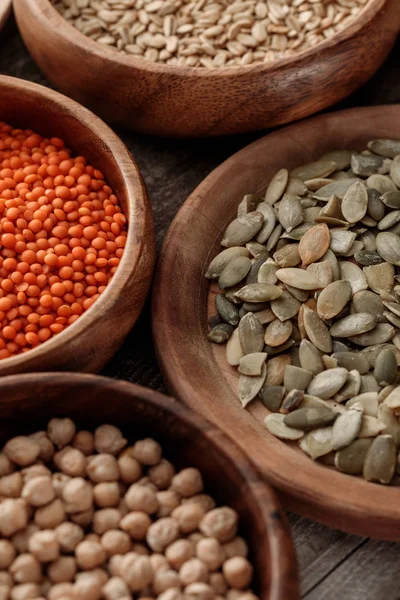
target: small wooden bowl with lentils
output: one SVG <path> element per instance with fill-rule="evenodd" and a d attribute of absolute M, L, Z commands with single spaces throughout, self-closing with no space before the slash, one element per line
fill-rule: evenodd
<path fill-rule="evenodd" d="M 383 62 L 395 41 L 400 25 L 397 0 L 324 0 L 319 2 L 270 0 L 178 0 L 15 0 L 14 9 L 18 26 L 28 49 L 47 77 L 63 92 L 88 106 L 105 119 L 146 133 L 177 136 L 211 136 L 244 132 L 279 125 L 310 115 L 340 100 L 363 84 Z"/>
<path fill-rule="evenodd" d="M 85 374 L 46 373 L 1 378 L 0 385 L 0 590 L 2 599 L 38 598 L 80 600 L 108 600 L 140 598 L 166 600 L 299 600 L 296 557 L 286 522 L 272 489 L 262 481 L 244 454 L 220 431 L 204 419 L 167 397 L 150 390 L 123 382 Z"/>

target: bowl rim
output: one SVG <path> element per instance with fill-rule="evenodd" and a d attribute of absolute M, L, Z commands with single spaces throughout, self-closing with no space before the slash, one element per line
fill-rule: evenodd
<path fill-rule="evenodd" d="M 56 24 L 58 35 L 81 50 L 103 60 L 107 60 L 122 67 L 131 67 L 150 75 L 166 74 L 181 77 L 198 77 L 206 79 L 216 77 L 228 78 L 250 73 L 265 74 L 288 67 L 293 67 L 302 61 L 307 63 L 324 51 L 349 40 L 354 36 L 381 11 L 389 0 L 369 0 L 359 13 L 349 25 L 329 38 L 308 49 L 289 57 L 277 59 L 268 63 L 260 63 L 227 67 L 216 67 L 209 69 L 197 67 L 168 65 L 124 54 L 99 43 L 82 33 L 63 17 L 50 0 L 25 0 L 38 20 L 45 19 L 53 28 Z M 12 1 L 17 4 L 17 0 Z"/>
<path fill-rule="evenodd" d="M 180 421 L 185 423 L 205 437 L 217 450 L 227 457 L 232 466 L 240 476 L 248 491 L 252 493 L 263 521 L 263 529 L 258 531 L 265 537 L 269 553 L 269 596 L 263 596 L 262 600 L 300 600 L 297 561 L 290 530 L 275 492 L 271 485 L 264 481 L 249 458 L 228 435 L 198 412 L 178 402 L 173 398 L 155 390 L 134 383 L 93 374 L 74 372 L 55 372 L 26 373 L 19 375 L 9 375 L 0 378 L 0 405 L 7 396 L 7 392 L 16 389 L 33 389 L 37 385 L 42 389 L 52 385 L 68 387 L 69 383 L 96 386 L 101 388 L 139 398 L 149 404 L 167 411 Z M 279 573 L 279 578 L 274 577 L 274 573 Z M 36 400 L 34 396 L 32 402 L 34 407 Z M 244 493 L 242 487 L 239 492 Z"/>
<path fill-rule="evenodd" d="M 135 272 L 143 253 L 146 249 L 145 236 L 147 216 L 146 211 L 150 211 L 152 236 L 154 240 L 154 222 L 146 188 L 138 166 L 123 142 L 112 129 L 90 110 L 64 95 L 45 86 L 15 77 L 0 75 L 0 89 L 4 88 L 23 94 L 27 92 L 33 96 L 45 99 L 60 107 L 64 113 L 78 120 L 98 138 L 114 158 L 120 172 L 126 190 L 128 227 L 127 241 L 122 258 L 114 275 L 101 296 L 77 320 L 55 336 L 24 353 L 2 359 L 0 363 L 1 368 L 13 368 L 23 365 L 27 360 L 40 358 L 47 355 L 57 348 L 79 336 L 91 327 L 96 314 L 93 310 L 102 315 L 106 312 L 108 307 L 116 301 L 120 293 Z"/>

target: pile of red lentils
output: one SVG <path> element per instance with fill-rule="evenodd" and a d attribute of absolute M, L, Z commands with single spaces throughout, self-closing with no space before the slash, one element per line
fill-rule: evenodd
<path fill-rule="evenodd" d="M 118 204 L 118 199 L 106 182 L 103 173 L 92 166 L 81 156 L 73 157 L 61 138 L 44 138 L 30 130 L 16 129 L 0 121 L 0 359 L 26 352 L 53 337 L 77 320 L 102 294 L 117 268 L 123 253 L 127 234 L 127 220 Z"/>

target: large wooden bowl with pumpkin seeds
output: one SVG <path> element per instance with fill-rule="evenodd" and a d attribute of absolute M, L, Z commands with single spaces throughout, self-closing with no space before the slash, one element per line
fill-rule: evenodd
<path fill-rule="evenodd" d="M 216 313 L 215 299 L 218 286 L 204 277 L 211 260 L 223 249 L 220 245 L 228 226 L 237 215 L 238 205 L 247 193 L 263 196 L 274 175 L 282 169 L 290 171 L 336 150 L 363 151 L 370 140 L 382 138 L 400 139 L 400 105 L 354 109 L 319 116 L 270 134 L 238 152 L 209 175 L 193 193 L 178 213 L 167 235 L 159 262 L 153 296 L 153 332 L 159 359 L 170 388 L 176 397 L 207 416 L 233 438 L 251 458 L 267 480 L 277 487 L 287 507 L 308 517 L 349 532 L 385 539 L 400 541 L 400 489 L 397 475 L 384 473 L 381 477 L 390 481 L 390 486 L 373 482 L 376 477 L 374 460 L 369 461 L 367 479 L 342 472 L 323 461 L 323 457 L 313 460 L 299 448 L 298 442 L 279 439 L 267 430 L 263 422 L 270 412 L 259 398 L 252 399 L 244 410 L 238 398 L 238 369 L 227 364 L 225 344 L 213 344 L 208 340 L 209 318 Z M 321 219 L 331 227 L 358 232 L 353 252 L 342 251 L 341 262 L 347 264 L 340 278 L 358 286 L 359 272 L 365 280 L 365 273 L 354 262 L 373 266 L 376 256 L 352 256 L 366 249 L 359 242 L 363 227 L 375 230 L 375 236 L 389 227 L 399 233 L 400 210 L 384 207 L 386 223 L 365 213 L 361 222 L 355 223 L 361 200 L 357 195 L 342 202 L 343 215 L 353 222 L 346 225 Z M 349 343 L 353 350 L 361 340 L 357 353 L 370 361 L 367 386 L 374 372 L 374 355 L 369 352 L 369 332 L 357 336 L 352 332 L 352 340 L 332 335 L 336 350 L 344 350 L 340 343 Z M 398 361 L 399 353 L 393 342 L 394 328 L 398 334 L 398 317 L 389 311 L 387 323 L 374 321 L 374 335 L 378 341 L 388 342 Z M 293 347 L 299 346 L 302 337 L 321 344 L 321 354 L 331 354 L 314 332 L 317 341 L 299 324 L 300 334 Z M 374 271 L 368 271 L 368 283 L 379 295 L 382 282 Z M 391 161 L 382 157 L 382 162 L 375 158 L 377 172 L 388 173 Z M 369 170 L 368 155 L 357 155 L 357 168 Z M 384 446 L 389 442 L 386 432 L 379 426 L 376 432 Z M 383 235 L 383 253 L 397 252 Z M 289 219 L 296 217 L 284 211 L 284 203 L 280 201 L 279 216 Z M 313 299 L 303 310 L 309 315 L 319 302 Z M 267 375 L 272 352 L 267 341 Z M 302 271 L 308 278 L 323 271 Z M 390 303 L 390 298 L 382 292 L 380 300 Z M 325 368 L 341 367 L 328 360 Z M 314 178 L 329 178 L 329 174 L 318 173 Z M 397 365 L 390 381 L 397 382 Z M 377 423 L 368 417 L 367 429 Z M 316 189 L 327 182 L 313 182 Z M 305 250 L 312 249 L 312 235 Z M 386 373 L 386 362 L 378 367 Z M 392 264 L 400 264 L 400 258 L 396 257 Z M 363 322 L 364 331 L 372 328 Z M 381 186 L 380 175 L 375 184 Z M 367 186 L 365 174 L 361 179 Z M 370 408 L 365 408 L 364 419 Z M 328 204 L 334 208 L 334 200 Z"/>

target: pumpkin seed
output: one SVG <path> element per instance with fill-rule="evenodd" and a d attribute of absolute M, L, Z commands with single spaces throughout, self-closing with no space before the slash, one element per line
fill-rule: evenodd
<path fill-rule="evenodd" d="M 286 355 L 283 355 L 271 358 L 267 361 L 267 369 L 266 386 L 272 387 L 277 386 L 282 386 L 284 377 L 284 372 L 286 365 L 291 364 L 291 360 L 290 356 Z"/>
<path fill-rule="evenodd" d="M 314 429 L 318 429 L 324 427 L 333 423 L 338 416 L 338 414 L 328 408 L 319 408 L 300 408 L 284 416 L 284 423 L 288 426 L 295 429 L 299 429 L 303 431 L 310 431 Z"/>
<path fill-rule="evenodd" d="M 375 220 L 380 221 L 384 217 L 385 211 L 385 206 L 382 200 L 380 193 L 376 190 L 372 188 L 367 188 L 368 200 L 368 206 L 367 211 L 369 216 Z"/>
<path fill-rule="evenodd" d="M 332 443 L 332 427 L 324 427 L 310 432 L 305 436 L 304 441 L 303 447 L 305 452 L 314 460 L 322 456 L 329 454 L 333 450 Z"/>
<path fill-rule="evenodd" d="M 302 402 L 304 395 L 304 391 L 302 390 L 292 389 L 285 397 L 281 405 L 280 409 L 280 413 L 284 414 L 288 414 L 297 408 Z"/>
<path fill-rule="evenodd" d="M 378 394 L 375 390 L 371 392 L 367 392 L 356 395 L 352 398 L 346 403 L 346 408 L 350 408 L 357 404 L 363 407 L 364 413 L 366 415 L 374 417 L 377 417 L 378 407 Z"/>
<path fill-rule="evenodd" d="M 317 314 L 323 319 L 331 319 L 338 315 L 343 309 L 351 298 L 352 290 L 350 283 L 344 280 L 339 280 L 333 282 L 323 289 L 320 294 L 317 301 Z"/>
<path fill-rule="evenodd" d="M 393 182 L 388 176 L 379 174 L 373 174 L 367 179 L 366 183 L 368 187 L 376 189 L 382 195 L 388 192 L 397 190 L 396 186 Z"/>
<path fill-rule="evenodd" d="M 289 194 L 300 196 L 304 196 L 308 191 L 308 189 L 304 182 L 300 179 L 299 178 L 289 177 L 288 183 L 285 191 Z"/>
<path fill-rule="evenodd" d="M 309 296 L 309 291 L 305 290 L 301 290 L 297 288 L 291 286 L 287 284 L 284 284 L 287 291 L 295 298 L 299 301 L 301 302 L 305 302 L 308 300 Z"/>
<path fill-rule="evenodd" d="M 218 279 L 225 267 L 231 260 L 240 256 L 244 257 L 248 257 L 249 253 L 247 249 L 239 246 L 235 246 L 226 249 L 219 253 L 211 262 L 206 272 L 205 277 L 209 279 Z"/>
<path fill-rule="evenodd" d="M 321 261 L 327 261 L 331 265 L 333 280 L 341 279 L 340 278 L 340 271 L 339 264 L 335 255 L 331 249 L 328 249 L 326 253 L 322 258 Z"/>
<path fill-rule="evenodd" d="M 365 393 L 372 391 L 374 391 L 379 392 L 380 386 L 379 388 L 378 384 L 372 374 L 366 374 L 361 376 L 361 384 L 359 392 L 360 394 Z"/>
<path fill-rule="evenodd" d="M 328 201 L 332 196 L 336 196 L 342 200 L 348 190 L 355 182 L 360 180 L 357 178 L 353 177 L 335 181 L 321 188 L 314 195 L 313 193 L 313 198 L 322 201 Z"/>
<path fill-rule="evenodd" d="M 290 232 L 298 225 L 303 221 L 303 208 L 300 201 L 299 197 L 293 195 L 285 194 L 282 199 L 279 206 L 279 221 L 286 231 Z"/>
<path fill-rule="evenodd" d="M 349 282 L 352 290 L 353 295 L 362 290 L 366 290 L 368 286 L 366 275 L 357 265 L 353 264 L 355 263 L 339 261 L 340 279 L 345 280 Z M 364 269 L 370 269 L 376 267 L 367 267 Z M 376 265 L 379 267 L 382 265 Z"/>
<path fill-rule="evenodd" d="M 280 346 L 286 342 L 292 334 L 293 326 L 290 320 L 283 321 L 283 322 L 278 319 L 276 319 L 269 324 L 266 329 L 265 332 L 264 340 L 266 344 L 272 347 Z"/>
<path fill-rule="evenodd" d="M 383 157 L 375 155 L 366 155 L 357 153 L 353 153 L 351 160 L 351 167 L 354 174 L 362 176 L 367 177 L 371 175 L 381 167 L 383 163 Z"/>
<path fill-rule="evenodd" d="M 265 308 L 259 311 L 256 311 L 253 313 L 255 317 L 259 320 L 262 325 L 267 324 L 273 321 L 276 317 L 275 315 L 270 308 Z"/>
<path fill-rule="evenodd" d="M 210 329 L 212 329 L 217 325 L 221 324 L 223 322 L 219 314 L 215 314 L 217 315 L 211 315 L 208 320 L 208 322 Z"/>
<path fill-rule="evenodd" d="M 395 383 L 391 385 L 388 385 L 381 389 L 381 390 L 378 395 L 378 404 L 381 404 L 389 395 L 396 387 Z"/>
<path fill-rule="evenodd" d="M 394 337 L 396 332 L 395 328 L 391 325 L 386 323 L 378 323 L 375 328 L 368 332 L 351 337 L 350 340 L 354 344 L 362 346 L 370 346 L 380 344 L 387 342 Z"/>
<path fill-rule="evenodd" d="M 258 243 L 258 242 L 253 241 L 246 243 L 246 248 L 251 256 L 255 258 L 256 260 L 262 257 L 268 258 L 269 257 L 269 253 L 264 245 Z"/>
<path fill-rule="evenodd" d="M 346 149 L 338 150 L 331 151 L 327 153 L 322 156 L 322 160 L 330 160 L 336 163 L 336 170 L 341 170 L 349 168 L 351 163 L 351 158 L 352 152 Z"/>
<path fill-rule="evenodd" d="M 385 386 L 391 384 L 395 382 L 397 377 L 397 362 L 395 357 L 393 353 L 388 349 L 383 349 L 379 354 L 376 360 L 374 371 L 374 375 L 379 385 Z"/>
<path fill-rule="evenodd" d="M 231 287 L 237 284 L 244 279 L 250 270 L 252 265 L 251 260 L 247 257 L 241 256 L 231 260 L 225 267 L 219 277 L 218 283 L 220 288 L 222 289 Z"/>
<path fill-rule="evenodd" d="M 347 254 L 350 250 L 356 238 L 356 233 L 342 229 L 332 229 L 330 232 L 331 237 L 330 244 L 330 249 L 336 254 L 343 255 Z"/>
<path fill-rule="evenodd" d="M 321 287 L 321 285 L 317 278 L 311 273 L 298 268 L 293 268 L 289 268 L 279 269 L 276 273 L 277 278 L 284 283 L 293 287 L 298 288 L 304 290 L 312 290 L 317 289 Z"/>
<path fill-rule="evenodd" d="M 357 353 L 346 351 L 335 352 L 332 356 L 337 360 L 337 366 L 345 368 L 349 371 L 356 369 L 361 375 L 366 373 L 370 370 L 370 366 L 366 358 L 359 353 Z"/>
<path fill-rule="evenodd" d="M 278 287 L 274 285 L 261 283 L 256 283 L 254 284 L 249 284 L 243 287 L 237 292 L 234 295 L 241 300 L 247 302 L 257 303 L 272 300 L 279 298 L 282 294 L 282 290 Z"/>
<path fill-rule="evenodd" d="M 298 167 L 291 172 L 291 177 L 295 177 L 305 181 L 319 177 L 325 177 L 333 173 L 336 169 L 336 163 L 332 160 L 325 160 L 321 159 L 321 160 L 306 164 Z"/>
<path fill-rule="evenodd" d="M 375 326 L 377 321 L 375 315 L 368 313 L 357 313 L 345 317 L 335 323 L 330 329 L 330 335 L 334 337 L 348 337 L 364 333 L 372 330 Z"/>
<path fill-rule="evenodd" d="M 400 408 L 400 387 L 396 387 L 387 397 L 383 402 L 387 407 L 393 410 L 396 410 Z"/>
<path fill-rule="evenodd" d="M 362 425 L 363 415 L 363 410 L 355 404 L 354 407 L 339 415 L 332 427 L 332 446 L 333 450 L 339 450 L 347 446 L 355 440 L 358 435 Z"/>
<path fill-rule="evenodd" d="M 237 366 L 240 364 L 240 360 L 244 355 L 240 342 L 239 335 L 239 330 L 237 327 L 233 332 L 227 343 L 226 348 L 226 359 L 228 364 L 232 366 Z"/>
<path fill-rule="evenodd" d="M 341 388 L 346 382 L 348 371 L 341 367 L 336 367 L 322 372 L 316 375 L 307 388 L 307 394 L 313 395 L 325 400 L 333 397 Z"/>
<path fill-rule="evenodd" d="M 400 156 L 398 155 L 396 156 L 395 156 L 391 164 L 390 171 L 390 177 L 391 179 L 397 187 L 400 187 Z"/>
<path fill-rule="evenodd" d="M 314 178 L 316 179 L 312 179 L 305 181 L 305 184 L 310 191 L 315 192 L 322 187 L 334 181 L 328 178 Z"/>
<path fill-rule="evenodd" d="M 266 202 L 263 202 L 258 205 L 257 211 L 264 215 L 264 221 L 262 226 L 256 237 L 256 241 L 261 244 L 263 244 L 267 241 L 275 227 L 276 223 L 276 216 L 274 210 L 271 205 Z"/>
<path fill-rule="evenodd" d="M 279 266 L 273 262 L 272 263 L 264 262 L 259 269 L 257 279 L 258 283 L 276 284 L 277 280 L 276 273 L 279 268 Z"/>
<path fill-rule="evenodd" d="M 271 412 L 279 412 L 280 407 L 285 394 L 285 388 L 282 386 L 268 386 L 264 385 L 259 394 L 262 402 Z"/>
<path fill-rule="evenodd" d="M 400 210 L 394 210 L 390 212 L 380 221 L 379 220 L 378 226 L 377 226 L 379 230 L 384 231 L 390 229 L 394 226 L 400 222 Z"/>
<path fill-rule="evenodd" d="M 260 212 L 252 212 L 235 219 L 235 220 L 230 223 L 224 233 L 221 243 L 222 246 L 229 247 L 237 246 L 245 243 L 251 240 L 256 235 L 263 225 L 264 217 Z"/>
<path fill-rule="evenodd" d="M 266 243 L 266 247 L 269 252 L 274 248 L 278 241 L 282 233 L 283 229 L 282 225 L 278 224 L 274 229 L 271 234 L 267 242 Z"/>
<path fill-rule="evenodd" d="M 239 332 L 239 339 L 244 355 L 262 351 L 264 346 L 264 331 L 262 326 L 258 319 L 250 312 L 245 315 L 240 321 L 238 326 Z"/>
<path fill-rule="evenodd" d="M 362 473 L 365 460 L 365 458 L 372 443 L 371 439 L 366 438 L 364 439 L 356 439 L 348 446 L 338 451 L 335 456 L 335 465 L 338 470 L 347 474 L 358 475 Z"/>
<path fill-rule="evenodd" d="M 368 148 L 374 153 L 384 157 L 393 158 L 400 153 L 400 141 L 395 140 L 381 139 L 368 142 Z"/>
<path fill-rule="evenodd" d="M 299 264 L 301 260 L 299 254 L 299 244 L 288 244 L 282 248 L 278 250 L 273 254 L 273 258 L 276 263 L 282 268 L 287 267 L 293 267 Z"/>
<path fill-rule="evenodd" d="M 303 339 L 300 344 L 299 351 L 299 356 L 300 364 L 303 369 L 308 371 L 316 375 L 324 370 L 325 368 L 319 351 L 309 340 Z"/>
<path fill-rule="evenodd" d="M 281 439 L 292 440 L 298 440 L 305 434 L 297 429 L 294 429 L 288 426 L 284 423 L 285 415 L 273 413 L 268 415 L 264 420 L 264 424 L 267 430 L 276 437 Z"/>
<path fill-rule="evenodd" d="M 296 366 L 290 365 L 286 365 L 284 373 L 284 386 L 288 391 L 293 389 L 305 391 L 311 381 L 313 377 L 313 372 Z"/>
<path fill-rule="evenodd" d="M 281 235 L 281 239 L 279 242 L 280 244 L 282 240 L 284 240 L 288 239 L 297 241 L 301 239 L 305 234 L 312 226 L 312 225 L 313 224 L 304 222 L 299 225 L 291 230 L 290 232 L 286 231 Z"/>
<path fill-rule="evenodd" d="M 378 234 L 376 238 L 377 252 L 381 255 L 384 260 L 393 265 L 400 266 L 400 237 L 394 233 L 390 232 L 383 232 Z"/>
<path fill-rule="evenodd" d="M 321 261 L 323 262 L 313 263 L 307 267 L 307 271 L 313 274 L 318 280 L 323 288 L 327 287 L 328 285 L 332 283 L 333 276 L 332 275 L 332 269 L 330 263 L 327 261 Z"/>
<path fill-rule="evenodd" d="M 390 191 L 392 192 L 387 192 L 381 196 L 381 200 L 383 204 L 391 208 L 396 209 L 400 209 L 400 191 Z M 383 215 L 382 216 L 379 220 L 382 219 Z"/>
<path fill-rule="evenodd" d="M 329 229 L 326 224 L 322 223 L 310 228 L 304 235 L 300 241 L 298 248 L 299 255 L 302 262 L 302 266 L 305 267 L 322 258 L 328 249 L 330 244 L 330 234 Z"/>
<path fill-rule="evenodd" d="M 394 314 L 399 317 L 400 317 L 400 304 L 397 302 L 387 301 L 383 301 L 382 304 L 387 308 Z"/>
<path fill-rule="evenodd" d="M 271 309 L 276 317 L 281 321 L 286 321 L 294 317 L 298 312 L 301 305 L 300 301 L 293 297 L 289 292 L 284 290 L 279 298 L 271 301 Z"/>
<path fill-rule="evenodd" d="M 223 294 L 219 294 L 215 297 L 216 307 L 218 312 L 222 320 L 231 325 L 236 326 L 239 322 L 239 312 L 236 306 L 228 300 L 227 300 Z"/>
<path fill-rule="evenodd" d="M 395 470 L 397 457 L 396 447 L 391 435 L 386 434 L 380 435 L 374 439 L 367 453 L 364 464 L 363 471 L 364 478 L 368 481 L 376 481 L 382 484 L 389 484 L 393 478 Z"/>
<path fill-rule="evenodd" d="M 260 376 L 262 372 L 262 369 L 267 357 L 267 353 L 258 352 L 244 355 L 240 360 L 238 369 L 241 374 L 249 376 Z"/>
<path fill-rule="evenodd" d="M 381 433 L 385 428 L 385 424 L 378 420 L 377 418 L 364 414 L 361 428 L 358 435 L 359 438 L 364 438 L 375 437 Z"/>
<path fill-rule="evenodd" d="M 327 327 L 317 314 L 316 312 L 310 309 L 305 305 L 303 305 L 304 309 L 304 313 L 303 317 L 305 330 L 311 342 L 321 351 L 329 353 L 332 349 L 332 340 Z"/>
<path fill-rule="evenodd" d="M 378 252 L 374 251 L 362 250 L 354 254 L 355 259 L 360 265 L 367 266 L 379 264 L 383 262 L 383 259 Z"/>
<path fill-rule="evenodd" d="M 345 384 L 342 387 L 339 391 L 334 397 L 334 400 L 339 403 L 343 402 L 359 394 L 361 383 L 361 375 L 357 370 L 353 370 L 348 372 Z"/>
<path fill-rule="evenodd" d="M 252 194 L 248 194 L 244 196 L 243 200 L 239 203 L 237 213 L 237 218 L 245 215 L 256 210 L 258 205 L 262 200 L 261 198 Z"/>
<path fill-rule="evenodd" d="M 396 446 L 398 449 L 400 445 L 400 423 L 399 419 L 395 416 L 393 410 L 388 407 L 384 404 L 380 404 L 378 407 L 377 414 L 378 418 L 381 422 L 385 424 L 385 428 L 382 433 L 391 435 Z"/>
<path fill-rule="evenodd" d="M 207 335 L 209 341 L 214 343 L 221 344 L 227 342 L 231 335 L 233 331 L 233 327 L 227 323 L 223 323 L 215 326 Z"/>
<path fill-rule="evenodd" d="M 243 408 L 244 408 L 257 396 L 263 385 L 266 377 L 267 368 L 263 363 L 261 375 L 256 377 L 252 376 L 240 375 L 239 379 L 238 388 L 238 394 L 239 400 Z"/>
<path fill-rule="evenodd" d="M 368 196 L 366 187 L 361 181 L 357 181 L 349 188 L 344 197 L 341 206 L 343 216 L 345 220 L 351 223 L 355 223 L 363 218 L 367 212 L 368 202 Z"/>
<path fill-rule="evenodd" d="M 286 188 L 288 183 L 289 175 L 287 169 L 280 169 L 274 176 L 271 180 L 267 188 L 265 195 L 265 202 L 272 206 L 274 204 L 281 198 Z"/>

